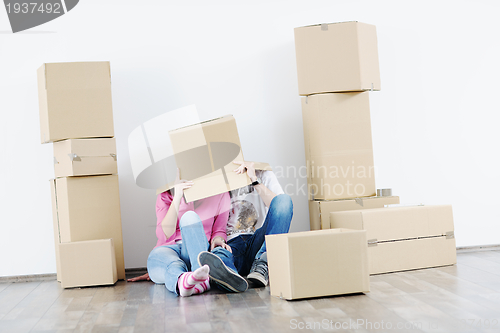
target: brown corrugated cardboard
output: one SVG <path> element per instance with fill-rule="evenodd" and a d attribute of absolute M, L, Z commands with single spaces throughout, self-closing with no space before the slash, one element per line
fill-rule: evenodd
<path fill-rule="evenodd" d="M 52 142 L 72 138 L 114 137 L 111 87 L 110 66 L 109 62 L 75 62 L 73 63 L 50 63 L 44 64 L 37 70 L 38 80 L 41 135 L 41 143 Z"/>
<path fill-rule="evenodd" d="M 375 26 L 358 22 L 344 22 L 295 28 L 295 42 L 299 95 L 306 95 L 329 92 L 340 92 L 374 90 L 380 90 L 380 79 L 376 30 Z"/>
<path fill-rule="evenodd" d="M 308 189 L 312 200 L 330 200 L 374 196 L 376 192 L 374 172 L 374 165 L 371 132 L 370 112 L 368 92 L 361 93 L 342 93 L 318 94 L 302 98 L 302 107 L 305 145 L 308 180 Z"/>
<path fill-rule="evenodd" d="M 289 300 L 294 299 L 364 292 L 369 292 L 369 281 L 367 251 L 366 235 L 365 231 L 342 229 L 331 229 L 274 235 L 266 235 L 271 295 Z M 317 283 L 317 280 L 327 281 L 327 283 Z"/>
<path fill-rule="evenodd" d="M 244 161 L 235 120 L 233 116 L 225 116 L 171 131 L 169 134 L 177 166 L 180 171 L 181 179 L 191 180 L 195 183 L 191 188 L 184 190 L 184 197 L 186 202 L 190 202 L 233 190 L 252 183 L 246 174 L 237 174 L 232 171 L 238 167 L 232 161 Z M 256 163 L 256 169 L 270 170 L 269 164 L 264 163 Z M 163 192 L 173 187 L 173 184 L 169 184 L 157 190 L 157 194 Z"/>
<path fill-rule="evenodd" d="M 370 274 L 382 273 L 455 264 L 456 260 L 456 250 L 452 210 L 451 206 L 413 206 L 381 208 L 362 210 L 335 212 L 330 213 L 331 228 L 346 228 L 366 230 L 369 247 L 368 251 L 370 264 Z"/>
<path fill-rule="evenodd" d="M 115 138 L 95 138 L 93 139 L 71 139 L 55 142 L 53 143 L 54 155 L 54 168 L 56 177 L 95 175 L 117 174 L 116 149 Z"/>
<path fill-rule="evenodd" d="M 61 287 L 66 288 L 100 285 L 107 285 L 114 284 L 117 280 L 117 269 L 115 259 L 115 252 L 112 239 L 103 239 L 101 240 L 93 240 L 58 244 L 60 256 L 61 268 L 60 274 L 61 276 Z"/>
<path fill-rule="evenodd" d="M 384 197 L 374 196 L 372 197 L 365 197 L 353 199 L 347 199 L 323 201 L 314 200 L 309 202 L 310 226 L 311 230 L 330 229 L 330 212 L 343 211 L 378 208 L 382 208 L 386 205 L 393 204 L 400 204 L 399 196 L 388 196 Z"/>
<path fill-rule="evenodd" d="M 61 243 L 110 238 L 114 241 L 118 279 L 124 279 L 125 277 L 121 220 L 118 181 L 118 175 L 108 176 L 70 177 L 51 180 L 54 184 L 53 189 L 53 198 L 55 198 L 56 219 L 54 223 L 58 225 L 59 233 L 58 237 Z"/>

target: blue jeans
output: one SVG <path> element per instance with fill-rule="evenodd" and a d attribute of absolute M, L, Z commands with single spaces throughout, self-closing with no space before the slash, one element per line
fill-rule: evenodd
<path fill-rule="evenodd" d="M 228 241 L 228 245 L 232 247 L 232 254 L 227 251 L 220 255 L 227 255 L 227 258 L 223 258 L 224 262 L 228 261 L 233 261 L 238 273 L 243 276 L 248 275 L 254 260 L 259 259 L 264 252 L 266 252 L 265 235 L 288 233 L 293 215 L 293 204 L 289 195 L 281 194 L 273 198 L 267 213 L 266 218 L 261 228 L 257 229 L 254 234 L 245 234 L 237 236 Z"/>
<path fill-rule="evenodd" d="M 147 269 L 150 277 L 153 282 L 159 284 L 164 284 L 169 291 L 178 294 L 177 286 L 177 282 L 180 275 L 186 272 L 195 270 L 200 267 L 197 260 L 198 255 L 200 252 L 209 250 L 209 244 L 201 220 L 197 214 L 192 211 L 188 211 L 181 218 L 179 224 L 181 232 L 182 243 L 178 244 L 160 246 L 152 250 L 147 261 Z M 228 259 L 226 252 L 230 254 L 227 250 L 217 247 L 212 252 L 221 258 L 224 263 L 235 270 L 232 260 Z"/>

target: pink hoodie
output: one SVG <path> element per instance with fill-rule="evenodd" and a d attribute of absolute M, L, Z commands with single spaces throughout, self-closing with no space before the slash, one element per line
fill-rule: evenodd
<path fill-rule="evenodd" d="M 193 211 L 198 214 L 202 222 L 207 239 L 210 242 L 212 238 L 219 236 L 226 240 L 226 228 L 229 215 L 230 205 L 230 197 L 228 192 L 193 202 L 187 203 L 182 197 L 179 209 L 175 233 L 167 239 L 161 226 L 161 223 L 166 215 L 169 208 L 172 202 L 173 198 L 169 191 L 165 191 L 157 196 L 156 209 L 157 221 L 156 234 L 158 239 L 156 247 L 166 245 L 176 244 L 175 242 L 182 239 L 179 226 L 179 222 L 184 213 L 188 211 Z"/>

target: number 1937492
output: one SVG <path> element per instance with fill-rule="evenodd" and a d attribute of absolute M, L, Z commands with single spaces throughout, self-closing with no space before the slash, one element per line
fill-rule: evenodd
<path fill-rule="evenodd" d="M 10 3 L 6 4 L 7 11 L 10 15 L 10 13 L 26 13 L 24 14 L 31 13 L 46 13 L 61 14 L 61 3 L 30 3 L 24 2 L 26 3 L 16 3 L 12 4 Z"/>

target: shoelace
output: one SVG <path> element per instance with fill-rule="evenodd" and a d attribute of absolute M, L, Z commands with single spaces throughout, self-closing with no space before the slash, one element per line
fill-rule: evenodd
<path fill-rule="evenodd" d="M 268 272 L 268 266 L 266 261 L 262 260 L 258 259 L 260 260 L 255 260 L 252 266 L 251 271 L 253 271 L 265 276 L 267 276 Z"/>

